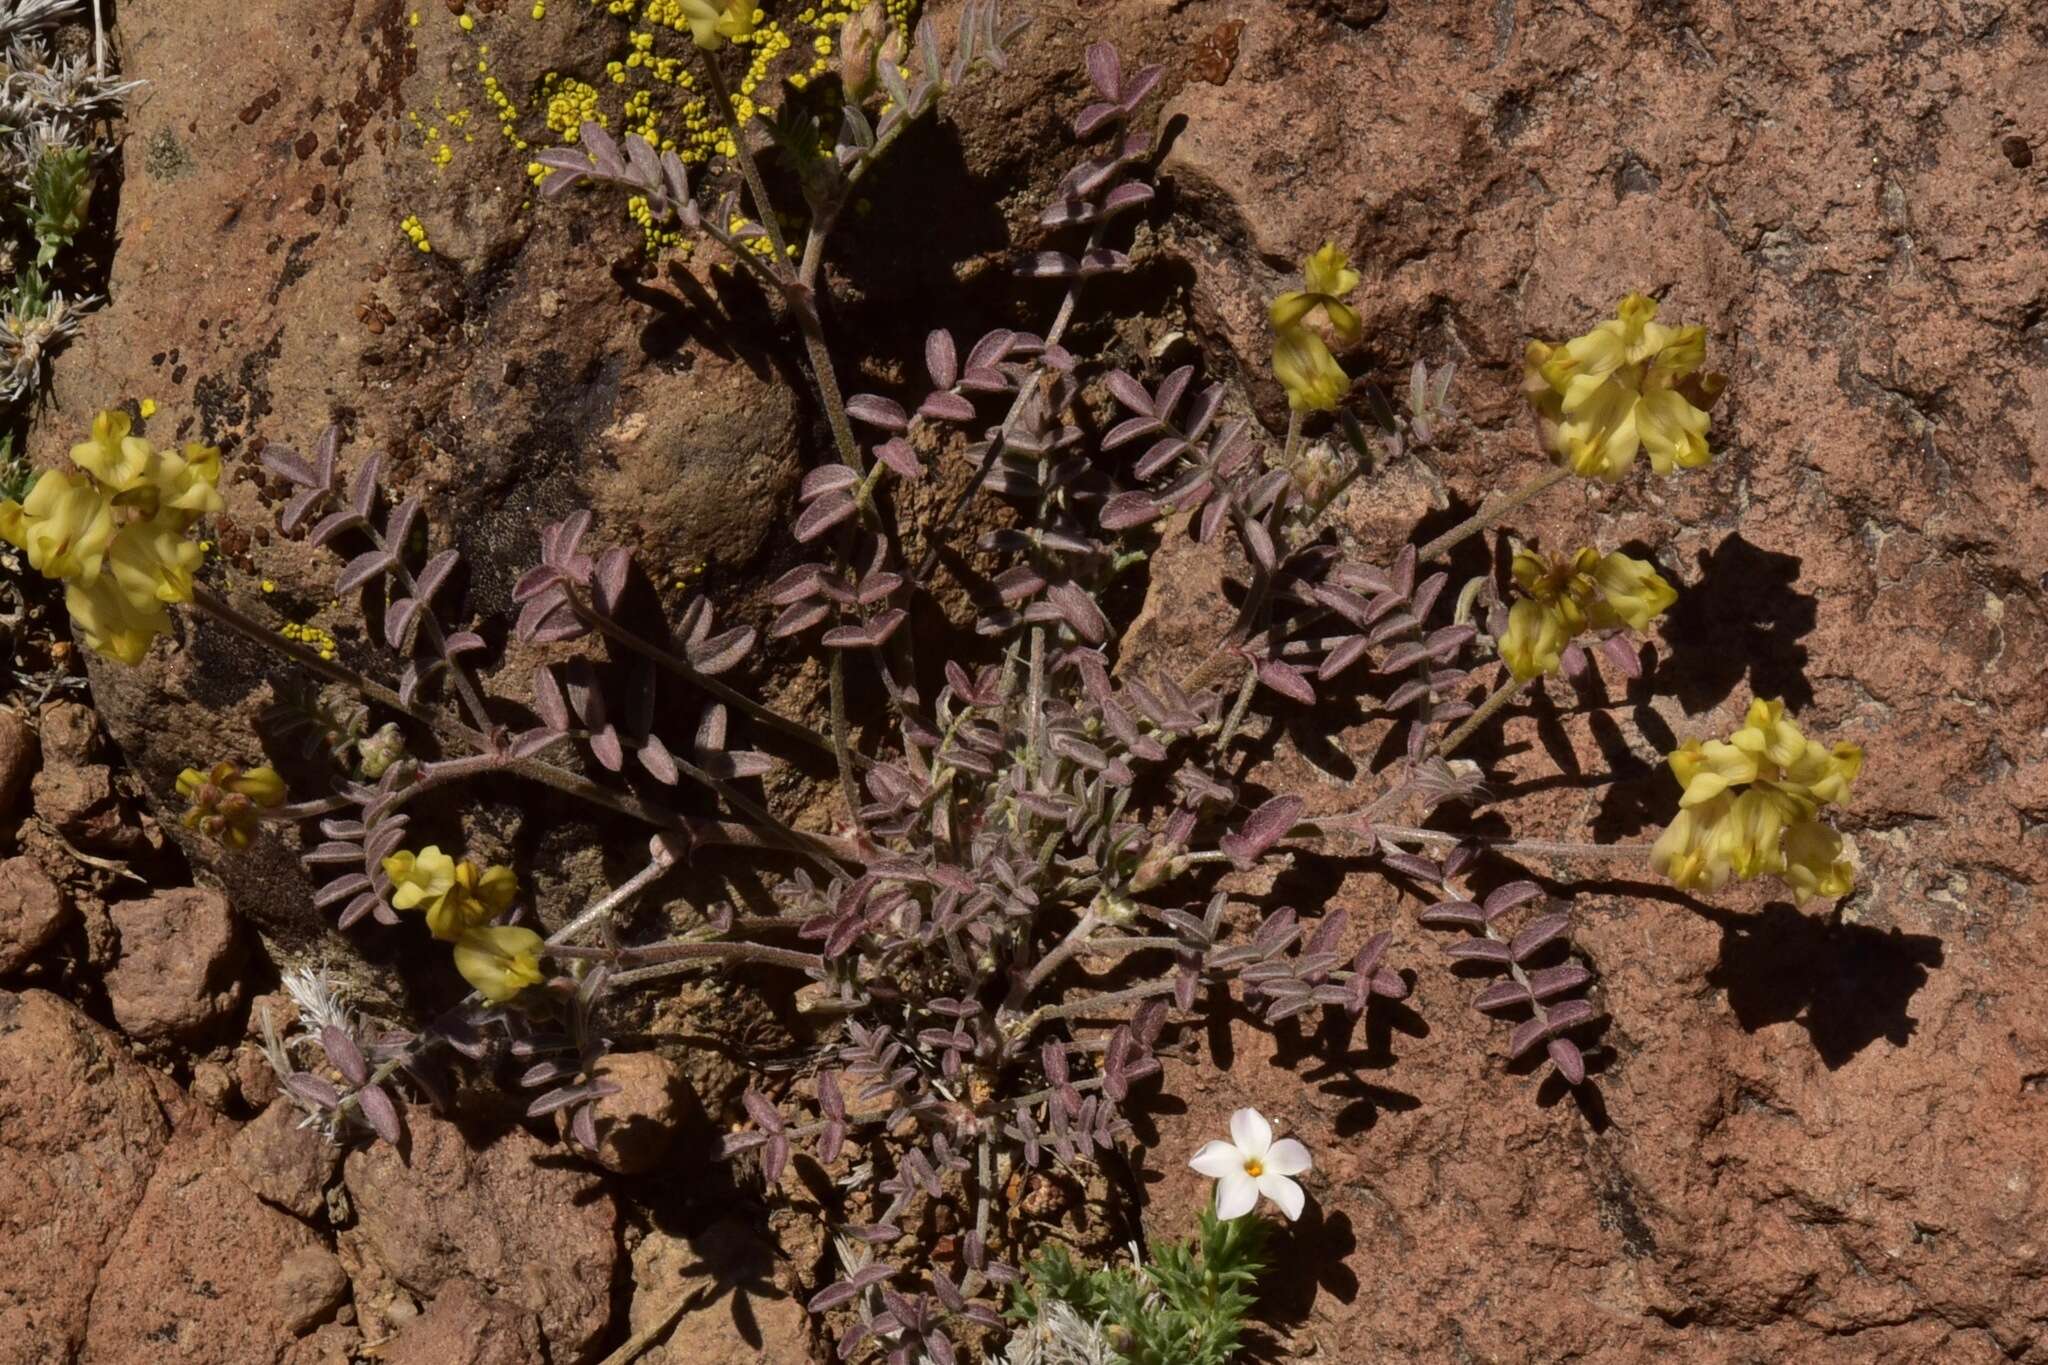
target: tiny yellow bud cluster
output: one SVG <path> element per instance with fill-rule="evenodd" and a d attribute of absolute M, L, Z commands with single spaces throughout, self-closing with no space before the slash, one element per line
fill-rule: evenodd
<path fill-rule="evenodd" d="M 1604 555 L 1588 546 L 1570 557 L 1545 557 L 1527 549 L 1516 552 L 1511 571 L 1520 595 L 1510 609 L 1508 628 L 1500 640 L 1501 655 L 1515 678 L 1524 682 L 1559 669 L 1564 648 L 1576 637 L 1588 631 L 1644 630 L 1676 600 L 1676 590 L 1649 564 L 1616 551 Z"/>
<path fill-rule="evenodd" d="M 431 252 L 431 246 L 426 230 L 417 215 L 409 215 L 400 222 L 401 230 L 420 252 Z"/>
<path fill-rule="evenodd" d="M 1322 337 L 1307 325 L 1318 313 L 1347 345 L 1358 342 L 1363 326 L 1357 312 L 1342 300 L 1359 284 L 1360 275 L 1350 267 L 1347 256 L 1328 242 L 1304 261 L 1304 290 L 1282 293 L 1270 306 L 1270 320 L 1276 332 L 1272 368 L 1288 395 L 1290 407 L 1296 411 L 1328 411 L 1336 408 L 1350 388 L 1351 380 L 1335 360 Z"/>
<path fill-rule="evenodd" d="M 1616 317 L 1559 346 L 1531 340 L 1525 354 L 1524 391 L 1536 410 L 1543 442 L 1556 461 L 1579 476 L 1614 481 L 1626 475 L 1640 449 L 1647 450 L 1654 470 L 1660 474 L 1707 464 L 1711 457 L 1706 441 L 1710 408 L 1726 381 L 1718 374 L 1700 372 L 1705 356 L 1704 330 L 1698 326 L 1674 328 L 1654 322 L 1659 304 L 1645 296 L 1631 293 L 1618 304 Z"/>
<path fill-rule="evenodd" d="M 335 639 L 330 632 L 312 624 L 286 623 L 279 632 L 284 638 L 311 647 L 322 659 L 331 661 L 336 658 L 337 648 Z M 265 591 L 270 591 L 273 586 L 269 580 L 264 580 Z"/>
<path fill-rule="evenodd" d="M 1782 701 L 1758 699 L 1751 703 L 1743 725 L 1725 741 L 1689 741 L 1668 755 L 1668 763 L 1683 789 L 1678 815 L 1652 847 L 1652 866 L 1679 887 L 1718 889 L 1732 877 L 1745 880 L 1764 875 L 1778 876 L 1800 899 L 1842 896 L 1853 887 L 1854 867 L 1842 855 L 1842 836 L 1817 818 L 1822 807 L 1846 803 L 1865 758 L 1859 745 L 1843 742 L 1828 749 L 1806 738 L 1786 713 Z"/>
<path fill-rule="evenodd" d="M 146 439 L 133 435 L 128 414 L 112 409 L 96 416 L 89 440 L 73 446 L 70 457 L 84 477 L 59 470 L 45 471 L 23 501 L 0 500 L 0 537 L 27 553 L 30 565 L 47 578 L 65 581 L 68 607 L 74 626 L 92 649 L 125 663 L 138 663 L 156 636 L 168 630 L 167 604 L 189 600 L 204 551 L 185 535 L 203 514 L 221 509 L 219 449 L 193 442 L 178 451 L 158 450 Z"/>
<path fill-rule="evenodd" d="M 251 842 L 262 817 L 261 812 L 282 806 L 287 791 L 279 773 L 265 765 L 245 770 L 223 761 L 205 773 L 189 768 L 180 772 L 175 789 L 192 804 L 180 817 L 181 824 L 239 850 Z"/>

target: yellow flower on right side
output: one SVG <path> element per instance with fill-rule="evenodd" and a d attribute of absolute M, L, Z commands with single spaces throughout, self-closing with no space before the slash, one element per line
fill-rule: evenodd
<path fill-rule="evenodd" d="M 1615 482 L 1629 471 L 1639 450 L 1645 450 L 1658 474 L 1709 464 L 1708 411 L 1724 385 L 1724 376 L 1700 371 L 1705 357 L 1705 331 L 1699 326 L 1675 328 L 1655 322 L 1659 304 L 1646 296 L 1632 293 L 1618 304 L 1616 317 L 1563 344 L 1530 341 L 1525 354 L 1524 391 L 1537 412 L 1543 441 L 1553 458 L 1579 476 Z"/>
<path fill-rule="evenodd" d="M 1861 747 L 1847 741 L 1827 748 L 1805 737 L 1777 699 L 1752 701 L 1743 725 L 1724 741 L 1689 741 L 1668 755 L 1668 763 L 1684 790 L 1677 816 L 1652 847 L 1651 866 L 1681 888 L 1719 889 L 1729 880 L 1771 875 L 1781 878 L 1802 902 L 1816 895 L 1831 898 L 1847 894 L 1854 884 L 1854 866 L 1842 856 L 1842 836 L 1817 817 L 1824 806 L 1845 804 L 1865 759 Z"/>

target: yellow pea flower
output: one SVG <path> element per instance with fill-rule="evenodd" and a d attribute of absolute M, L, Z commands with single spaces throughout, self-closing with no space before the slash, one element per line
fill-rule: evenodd
<path fill-rule="evenodd" d="M 1800 902 L 1815 896 L 1836 898 L 1847 894 L 1853 888 L 1854 868 L 1849 862 L 1840 858 L 1842 842 L 1838 833 L 1828 826 L 1812 819 L 1793 824 L 1785 833 L 1783 850 L 1785 865 L 1782 875 L 1797 893 Z"/>
<path fill-rule="evenodd" d="M 88 439 L 72 447 L 71 458 L 85 477 L 55 470 L 43 473 L 24 501 L 0 500 L 0 536 L 27 553 L 31 566 L 48 578 L 65 581 L 72 622 L 90 648 L 126 663 L 139 663 L 155 636 L 169 629 L 163 604 L 189 600 L 203 552 L 184 537 L 200 516 L 221 508 L 219 450 L 194 442 L 177 452 L 159 452 L 148 440 L 131 434 L 132 424 L 125 412 L 107 411 L 96 416 Z"/>
<path fill-rule="evenodd" d="M 1732 799 L 1724 795 L 1698 807 L 1682 809 L 1653 845 L 1649 859 L 1654 870 L 1682 889 L 1719 890 L 1729 879 L 1731 868 L 1718 829 L 1734 804 Z"/>
<path fill-rule="evenodd" d="M 1676 601 L 1677 591 L 1648 563 L 1618 552 L 1609 552 L 1599 558 L 1589 575 L 1597 590 L 1597 599 L 1588 608 L 1589 619 L 1596 629 L 1617 629 L 1624 626 L 1641 632 Z"/>
<path fill-rule="evenodd" d="M 74 464 L 87 471 L 98 482 L 115 491 L 122 491 L 140 481 L 153 449 L 147 441 L 131 437 L 132 421 L 125 411 L 107 410 L 96 415 L 88 439 L 71 447 L 70 456 Z"/>
<path fill-rule="evenodd" d="M 1722 390 L 1722 377 L 1698 373 L 1706 355 L 1702 327 L 1672 328 L 1656 322 L 1657 302 L 1633 293 L 1618 304 L 1616 317 L 1561 345 L 1532 341 L 1525 351 L 1524 391 L 1536 409 L 1542 439 L 1554 458 L 1580 476 L 1614 481 L 1626 475 L 1639 450 L 1647 450 L 1656 473 L 1704 465 L 1712 458 L 1705 439 L 1710 420 L 1706 410 Z"/>
<path fill-rule="evenodd" d="M 429 845 L 417 853 L 401 850 L 385 858 L 381 867 L 394 883 L 392 903 L 398 910 L 409 910 L 437 903 L 448 895 L 454 886 L 455 860 L 435 845 Z"/>
<path fill-rule="evenodd" d="M 1700 742 L 1692 739 L 1667 756 L 1669 765 L 1683 788 L 1681 806 L 1695 806 L 1713 800 L 1728 790 L 1756 780 L 1759 770 L 1756 758 L 1736 744 L 1722 741 Z"/>
<path fill-rule="evenodd" d="M 514 925 L 468 928 L 457 938 L 453 954 L 456 968 L 467 982 L 493 1004 L 503 1004 L 515 998 L 524 988 L 544 980 L 538 961 L 545 946 L 540 934 Z"/>
<path fill-rule="evenodd" d="M 1517 586 L 1527 597 L 1557 613 L 1568 637 L 1581 633 L 1588 624 L 1585 606 L 1596 598 L 1596 586 L 1590 572 L 1598 563 L 1598 552 L 1588 548 L 1571 557 L 1549 556 L 1525 548 L 1517 550 L 1511 563 L 1511 575 Z"/>
<path fill-rule="evenodd" d="M 1802 901 L 1814 895 L 1842 896 L 1853 886 L 1853 865 L 1841 857 L 1841 835 L 1815 818 L 1822 807 L 1846 802 L 1864 761 L 1860 746 L 1844 742 L 1827 749 L 1804 736 L 1779 700 L 1755 699 L 1742 724 L 1726 741 L 1688 741 L 1666 757 L 1683 790 L 1680 813 L 1652 848 L 1652 866 L 1681 886 L 1715 886 L 1714 868 L 1744 880 L 1765 874 L 1780 876 Z"/>
<path fill-rule="evenodd" d="M 1287 392 L 1291 409 L 1298 411 L 1328 411 L 1336 408 L 1350 388 L 1351 379 L 1338 364 L 1321 338 L 1304 326 L 1296 325 L 1282 328 L 1277 334 L 1272 362 L 1274 373 Z"/>
<path fill-rule="evenodd" d="M 1523 597 L 1510 609 L 1508 630 L 1500 642 L 1501 653 L 1516 678 L 1525 681 L 1559 668 L 1564 645 L 1588 630 L 1616 631 L 1626 628 L 1642 630 L 1676 600 L 1676 591 L 1648 564 L 1615 551 L 1605 555 L 1588 546 L 1569 556 L 1546 556 L 1525 548 L 1515 551 L 1510 573 Z"/>
<path fill-rule="evenodd" d="M 516 875 L 507 867 L 497 865 L 483 871 L 467 859 L 457 861 L 433 844 L 415 853 L 403 850 L 384 859 L 383 868 L 394 884 L 392 905 L 399 910 L 423 909 L 431 934 L 447 942 L 459 939 L 466 930 L 486 924 L 509 908 L 517 893 Z"/>
<path fill-rule="evenodd" d="M 1717 837 L 1735 876 L 1746 881 L 1760 875 L 1781 873 L 1785 866 L 1779 844 L 1786 826 L 1782 807 L 1762 790 L 1752 787 L 1735 797 L 1728 815 L 1718 823 Z"/>
<path fill-rule="evenodd" d="M 89 479 L 81 480 L 57 470 L 44 471 L 23 502 L 0 501 L 0 535 L 28 555 L 30 566 L 48 578 L 89 581 L 97 576 L 116 530 L 111 500 Z"/>
<path fill-rule="evenodd" d="M 263 812 L 283 805 L 287 790 L 279 773 L 265 765 L 244 770 L 232 763 L 222 761 L 204 773 L 188 767 L 176 779 L 176 791 L 192 803 L 179 819 L 188 828 L 200 831 L 239 850 L 252 842 Z"/>
<path fill-rule="evenodd" d="M 141 663 L 156 637 L 171 630 L 169 617 L 160 601 L 133 599 L 122 591 L 111 576 L 102 576 L 89 585 L 67 584 L 66 607 L 74 629 L 89 648 L 102 655 L 131 666 Z"/>
<path fill-rule="evenodd" d="M 1357 343 L 1363 331 L 1358 313 L 1342 300 L 1360 283 L 1360 274 L 1350 267 L 1348 256 L 1328 241 L 1303 262 L 1304 290 L 1284 293 L 1270 305 L 1270 320 L 1276 331 L 1302 325 L 1317 309 L 1346 343 Z"/>
<path fill-rule="evenodd" d="M 1555 671 L 1560 667 L 1562 651 L 1569 642 L 1571 634 L 1558 610 L 1527 598 L 1514 602 L 1509 612 L 1509 624 L 1499 643 L 1501 656 L 1517 681 L 1527 681 Z"/>
<path fill-rule="evenodd" d="M 730 40 L 749 36 L 754 30 L 756 7 L 755 0 L 679 0 L 681 11 L 692 32 L 693 40 L 700 49 L 713 52 Z"/>

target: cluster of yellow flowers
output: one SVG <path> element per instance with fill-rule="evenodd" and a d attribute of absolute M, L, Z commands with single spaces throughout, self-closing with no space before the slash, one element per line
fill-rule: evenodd
<path fill-rule="evenodd" d="M 1276 333 L 1272 363 L 1275 374 L 1288 394 L 1290 407 L 1298 412 L 1335 410 L 1351 386 L 1351 379 L 1336 361 L 1322 337 L 1308 325 L 1318 312 L 1346 344 L 1356 344 L 1363 328 L 1358 313 L 1342 300 L 1358 285 L 1360 278 L 1343 252 L 1327 242 L 1304 261 L 1304 290 L 1284 293 L 1270 305 L 1270 319 Z"/>
<path fill-rule="evenodd" d="M 72 447 L 71 458 L 85 477 L 58 470 L 45 471 L 23 501 L 0 500 L 0 536 L 26 553 L 33 569 L 67 584 L 67 608 L 77 630 L 91 648 L 130 665 L 139 662 L 157 634 L 169 630 L 165 604 L 189 600 L 203 551 L 185 535 L 201 515 L 220 509 L 218 449 L 194 442 L 177 452 L 157 450 L 147 439 L 132 435 L 127 413 L 107 410 L 95 418 L 90 439 Z"/>
<path fill-rule="evenodd" d="M 498 864 L 482 870 L 466 858 L 459 862 L 432 844 L 415 853 L 403 850 L 383 859 L 383 868 L 394 884 L 392 903 L 397 910 L 422 910 L 434 937 L 454 944 L 454 963 L 467 982 L 493 1003 L 503 1004 L 544 978 L 538 962 L 545 943 L 537 933 L 525 928 L 490 923 L 510 908 L 519 888 L 512 869 Z"/>
<path fill-rule="evenodd" d="M 1840 834 L 1817 818 L 1820 808 L 1845 802 L 1864 762 L 1861 747 L 1844 741 L 1827 750 L 1804 736 L 1778 700 L 1753 700 L 1743 726 L 1725 741 L 1690 741 L 1667 756 L 1671 768 L 1684 790 L 1678 815 L 1656 842 L 1650 855 L 1653 867 L 1680 887 L 1718 889 L 1732 877 L 1746 880 L 1762 875 L 1780 876 L 1803 901 L 1815 895 L 1837 898 L 1853 887 L 1854 867 L 1843 858 Z"/>
<path fill-rule="evenodd" d="M 251 843 L 262 817 L 261 812 L 282 806 L 287 792 L 281 776 L 267 765 L 244 770 L 229 762 L 221 762 L 205 773 L 189 768 L 182 771 L 176 782 L 177 792 L 193 804 L 180 818 L 184 826 L 211 836 L 238 850 Z"/>
<path fill-rule="evenodd" d="M 1577 636 L 1589 630 L 1643 629 L 1676 600 L 1676 590 L 1646 562 L 1615 551 L 1604 555 L 1589 546 L 1570 556 L 1544 556 L 1526 549 L 1516 551 L 1511 572 L 1522 595 L 1510 608 L 1508 628 L 1500 640 L 1501 655 L 1515 678 L 1524 682 L 1559 669 L 1563 649 Z"/>
<path fill-rule="evenodd" d="M 1621 300 L 1616 317 L 1559 346 L 1531 340 L 1526 350 L 1524 390 L 1537 411 L 1544 444 L 1556 460 L 1581 476 L 1616 481 L 1631 468 L 1639 448 L 1647 450 L 1656 473 L 1705 465 L 1711 459 L 1705 437 L 1710 422 L 1707 411 L 1722 390 L 1723 376 L 1699 371 L 1706 355 L 1703 327 L 1672 328 L 1655 322 L 1658 304 L 1642 294 L 1632 294 Z"/>

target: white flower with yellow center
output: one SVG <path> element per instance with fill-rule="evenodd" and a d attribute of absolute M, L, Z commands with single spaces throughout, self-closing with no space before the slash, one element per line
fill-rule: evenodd
<path fill-rule="evenodd" d="M 1270 1124 L 1256 1109 L 1244 1108 L 1234 1112 L 1230 1121 L 1231 1142 L 1210 1141 L 1188 1163 L 1197 1172 L 1218 1181 L 1215 1211 L 1218 1219 L 1231 1220 L 1252 1211 L 1261 1194 L 1275 1203 L 1290 1221 L 1299 1218 L 1306 1198 L 1300 1186 L 1291 1177 L 1312 1169 L 1312 1157 L 1304 1145 L 1292 1138 L 1274 1142 Z"/>

